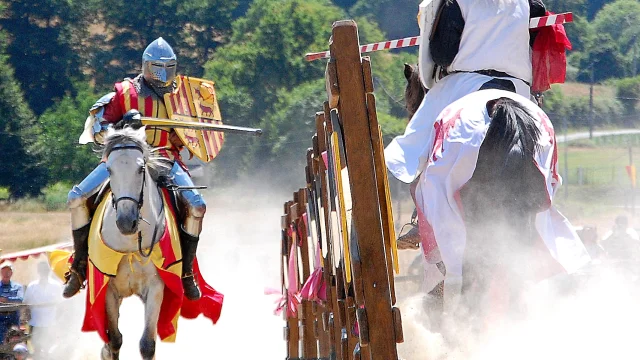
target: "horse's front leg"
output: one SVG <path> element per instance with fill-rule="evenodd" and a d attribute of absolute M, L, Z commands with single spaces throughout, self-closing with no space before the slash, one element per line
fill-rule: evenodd
<path fill-rule="evenodd" d="M 146 294 L 143 298 L 145 306 L 145 328 L 140 343 L 140 350 L 143 360 L 154 360 L 157 331 L 157 327 L 161 306 L 163 300 L 164 284 L 160 279 L 158 275 L 156 275 L 156 281 L 152 281 L 147 290 Z"/>
<path fill-rule="evenodd" d="M 122 335 L 119 330 L 118 326 L 119 316 L 119 310 L 122 300 L 118 294 L 112 282 L 108 285 L 107 289 L 105 302 L 107 315 L 108 329 L 107 328 L 109 342 L 105 344 L 102 353 L 102 358 L 105 360 L 119 360 L 119 352 L 123 342 Z"/>

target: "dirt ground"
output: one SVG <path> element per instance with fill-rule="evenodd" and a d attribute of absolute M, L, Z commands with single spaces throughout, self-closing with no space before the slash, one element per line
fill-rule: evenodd
<path fill-rule="evenodd" d="M 208 210 L 198 253 L 202 270 L 207 281 L 226 296 L 222 316 L 215 326 L 203 317 L 193 320 L 181 319 L 176 343 L 158 343 L 156 359 L 174 359 L 184 355 L 207 354 L 213 358 L 253 358 L 276 359 L 285 355 L 282 317 L 274 315 L 276 297 L 264 295 L 265 288 L 279 288 L 280 268 L 279 260 L 281 203 L 287 200 L 286 196 L 249 194 L 230 191 L 222 195 L 207 195 Z M 7 250 L 16 250 L 61 241 L 69 241 L 69 213 L 3 213 L 0 217 L 0 247 Z M 412 320 L 420 314 L 420 279 L 406 278 L 408 266 L 419 256 L 420 251 L 401 251 L 401 272 L 396 282 L 396 290 L 404 321 L 406 343 L 398 346 L 402 358 L 413 359 L 426 347 L 440 343 L 437 335 L 429 333 Z M 69 354 L 69 360 L 98 360 L 101 342 L 97 334 L 80 332 L 86 292 L 84 292 L 65 303 L 64 321 L 50 335 L 56 339 L 74 344 L 73 355 Z M 143 329 L 143 305 L 136 297 L 123 300 L 120 328 L 124 337 L 122 359 L 139 359 L 138 345 Z M 26 284 L 35 278 L 35 267 L 40 258 L 16 262 L 16 280 Z M 596 219 L 581 219 L 573 225 L 596 224 L 603 234 L 619 212 L 612 212 Z M 396 219 L 398 227 L 409 220 L 413 208 L 406 202 L 401 205 L 402 212 Z M 69 339 L 62 337 L 62 333 L 69 335 Z"/>

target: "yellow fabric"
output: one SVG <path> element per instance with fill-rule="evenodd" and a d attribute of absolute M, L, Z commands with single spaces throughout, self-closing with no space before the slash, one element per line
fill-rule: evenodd
<path fill-rule="evenodd" d="M 137 252 L 131 253 L 123 253 L 113 250 L 104 243 L 101 235 L 102 223 L 107 201 L 109 194 L 107 194 L 96 210 L 89 234 L 89 257 L 96 268 L 106 275 L 116 276 L 117 269 L 123 257 L 127 256 L 130 264 L 134 261 L 145 263 L 150 260 L 159 268 L 163 268 L 164 257 L 160 248 L 156 243 L 149 258 L 145 259 Z M 178 229 L 173 214 L 168 210 L 169 206 L 163 197 L 165 212 L 165 220 L 169 227 L 169 231 L 171 236 L 172 246 L 176 255 L 177 260 L 181 259 L 181 253 Z M 172 267 L 168 270 L 181 276 L 181 262 Z M 143 249 L 143 251 L 148 251 L 148 249 Z"/>
<path fill-rule="evenodd" d="M 69 270 L 69 266 L 68 262 L 72 254 L 70 251 L 64 250 L 54 250 L 48 253 L 48 257 L 49 263 L 53 273 L 63 282 L 65 281 L 65 273 Z"/>

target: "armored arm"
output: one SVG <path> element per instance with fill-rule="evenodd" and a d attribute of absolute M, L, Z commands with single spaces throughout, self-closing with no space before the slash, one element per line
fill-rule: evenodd
<path fill-rule="evenodd" d="M 85 122 L 84 130 L 79 139 L 79 144 L 85 144 L 91 142 L 102 144 L 107 128 L 112 121 L 107 120 L 105 117 L 105 112 L 107 112 L 109 106 L 113 106 L 113 100 L 115 97 L 116 92 L 112 92 L 103 96 L 90 108 L 88 117 Z"/>

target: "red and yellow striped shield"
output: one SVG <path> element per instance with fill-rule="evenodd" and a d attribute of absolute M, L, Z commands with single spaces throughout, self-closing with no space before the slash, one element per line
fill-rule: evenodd
<path fill-rule="evenodd" d="M 204 123 L 223 124 L 214 87 L 214 82 L 196 78 L 179 75 L 176 79 L 177 83 L 177 91 L 164 95 L 169 119 L 175 120 Z M 179 137 L 192 154 L 205 162 L 209 162 L 215 158 L 223 145 L 224 141 L 224 132 L 219 132 L 188 129 L 175 129 Z"/>

